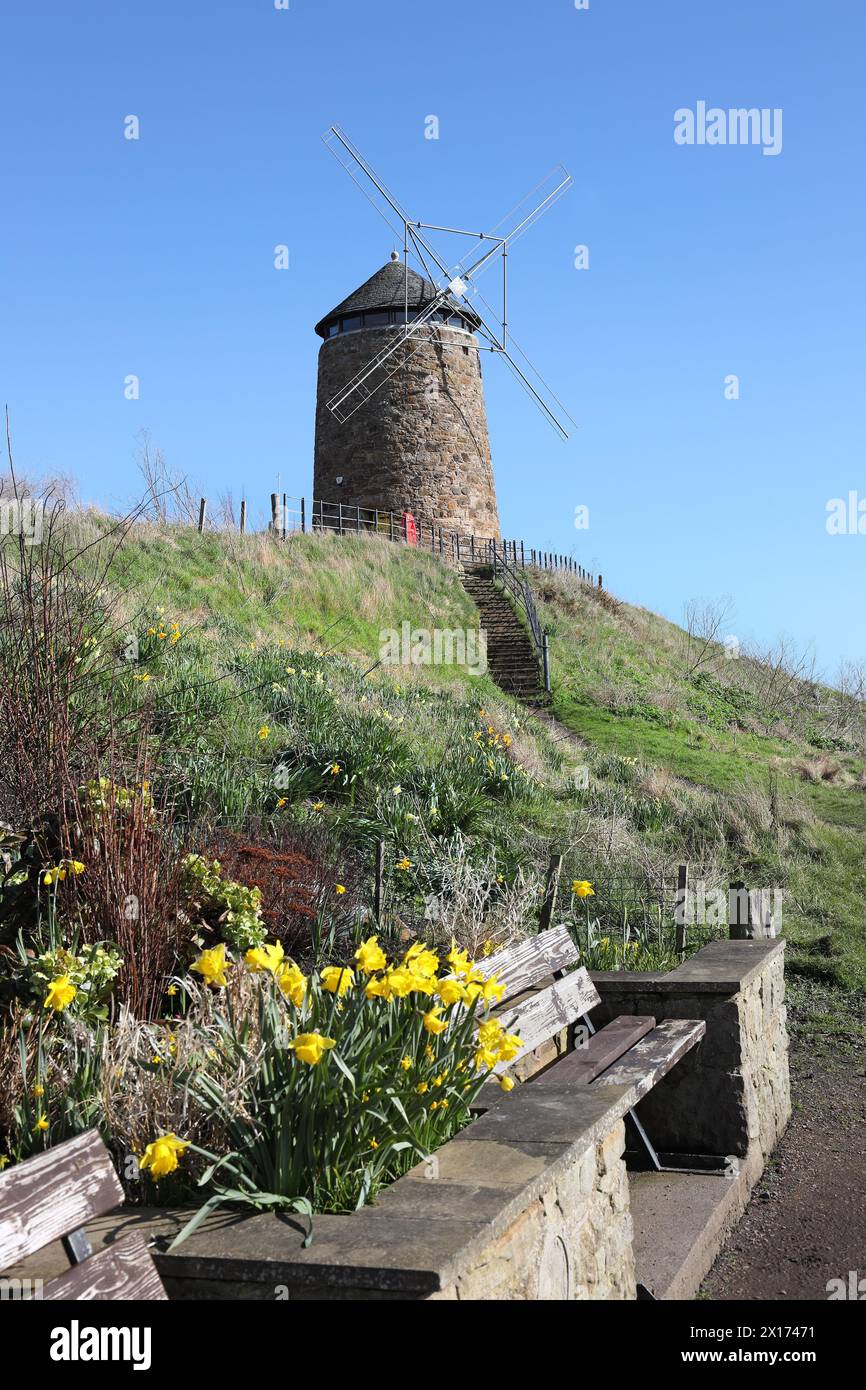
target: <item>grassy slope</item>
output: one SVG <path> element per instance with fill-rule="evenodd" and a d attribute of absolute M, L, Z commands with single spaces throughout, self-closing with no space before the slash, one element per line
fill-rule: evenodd
<path fill-rule="evenodd" d="M 792 940 L 791 963 L 805 974 L 866 988 L 866 787 L 862 749 L 839 748 L 831 761 L 831 782 L 809 780 L 808 771 L 825 753 L 829 741 L 820 713 L 807 720 L 805 733 L 760 707 L 760 699 L 738 699 L 741 682 L 736 680 L 732 697 L 726 683 L 740 674 L 722 659 L 716 661 L 709 682 L 690 678 L 683 631 L 656 615 L 625 605 L 608 605 L 596 595 L 567 582 L 539 574 L 540 616 L 551 632 L 553 707 L 557 717 L 593 746 L 661 768 L 678 780 L 680 792 L 694 786 L 712 794 L 722 821 L 747 798 L 777 796 L 784 817 L 796 823 L 781 836 L 733 837 L 726 863 L 732 874 L 754 885 L 785 888 L 785 933 Z M 802 691 L 802 702 L 812 701 L 810 692 Z"/>
<path fill-rule="evenodd" d="M 524 824 L 535 845 L 559 841 L 570 847 L 566 870 L 597 877 L 614 871 L 629 878 L 666 871 L 685 858 L 713 885 L 741 876 L 754 886 L 785 887 L 785 930 L 793 942 L 792 963 L 807 974 L 861 989 L 866 982 L 863 903 L 866 898 L 866 804 L 862 758 L 852 749 L 837 752 L 838 773 L 830 783 L 803 780 L 802 765 L 826 747 L 818 720 L 815 744 L 783 727 L 721 682 L 690 679 L 679 628 L 641 609 L 606 604 L 570 581 L 536 575 L 542 621 L 550 627 L 555 715 L 585 743 L 585 751 L 556 743 L 505 696 L 457 666 L 373 674 L 370 686 L 388 679 L 391 708 L 398 710 L 400 685 L 437 693 L 414 734 L 417 755 L 432 765 L 447 752 L 455 734 L 448 707 L 478 700 L 493 711 L 499 727 L 523 725 L 512 752 L 540 776 L 540 793 L 531 802 L 502 808 L 516 835 Z M 335 651 L 368 669 L 379 659 L 380 629 L 408 621 L 418 628 L 475 626 L 478 613 L 453 574 L 432 557 L 373 539 L 296 537 L 282 547 L 258 536 L 198 535 L 187 530 L 142 528 L 125 546 L 114 576 L 130 607 L 159 607 L 216 650 L 284 641 L 290 647 Z M 569 787 L 569 768 L 582 761 L 590 763 L 590 790 L 577 794 Z M 268 712 L 252 705 L 243 722 L 251 727 Z M 256 742 L 246 730 L 244 755 L 253 756 Z"/>

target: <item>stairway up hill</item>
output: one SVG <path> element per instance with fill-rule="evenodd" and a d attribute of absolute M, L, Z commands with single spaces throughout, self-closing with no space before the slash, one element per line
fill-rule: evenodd
<path fill-rule="evenodd" d="M 482 629 L 486 632 L 488 669 L 492 678 L 503 690 L 528 703 L 540 703 L 545 699 L 539 666 L 533 642 L 524 625 L 508 598 L 494 582 L 492 566 L 478 565 L 465 565 L 461 578 L 464 587 L 479 609 Z"/>

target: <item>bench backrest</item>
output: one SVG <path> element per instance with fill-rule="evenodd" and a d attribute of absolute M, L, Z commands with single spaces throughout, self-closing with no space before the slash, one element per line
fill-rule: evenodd
<path fill-rule="evenodd" d="M 523 1044 L 517 1056 L 509 1062 L 499 1063 L 495 1070 L 498 1074 L 506 1071 L 527 1054 L 554 1037 L 564 1028 L 574 1023 L 601 1000 L 586 968 L 568 969 L 579 960 L 579 951 L 567 927 L 561 926 L 541 931 L 536 935 L 492 955 L 482 962 L 485 973 L 496 976 L 506 986 L 505 995 L 496 1015 L 509 1032 L 519 1033 Z M 550 977 L 568 971 L 549 983 Z M 542 990 L 536 987 L 546 981 Z"/>
<path fill-rule="evenodd" d="M 42 1297 L 72 1299 L 87 1297 L 114 1298 L 165 1298 L 165 1294 L 148 1250 L 139 1236 L 132 1237 L 92 1258 L 82 1230 L 86 1223 L 122 1204 L 124 1193 L 107 1150 L 97 1131 L 90 1130 L 0 1173 L 0 1272 L 17 1264 L 52 1242 L 62 1238 L 70 1256 L 80 1262 L 46 1287 Z"/>

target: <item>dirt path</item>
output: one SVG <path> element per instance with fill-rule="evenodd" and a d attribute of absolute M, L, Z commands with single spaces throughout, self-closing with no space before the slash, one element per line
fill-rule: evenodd
<path fill-rule="evenodd" d="M 820 986 L 796 983 L 789 989 L 792 1030 L 791 1071 L 794 1112 L 789 1126 L 737 1229 L 733 1232 L 703 1286 L 702 1296 L 711 1300 L 823 1300 L 828 1297 L 827 1282 L 832 1279 L 848 1280 L 850 1270 L 866 1281 L 866 1050 L 863 1046 L 863 1003 Z"/>

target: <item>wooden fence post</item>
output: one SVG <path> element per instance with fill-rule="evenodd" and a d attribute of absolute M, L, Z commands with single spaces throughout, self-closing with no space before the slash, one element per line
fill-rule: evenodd
<path fill-rule="evenodd" d="M 381 922 L 383 902 L 385 859 L 385 840 L 378 840 L 376 851 L 374 895 L 374 914 L 377 924 Z"/>
<path fill-rule="evenodd" d="M 207 503 L 205 498 L 201 498 L 199 506 L 198 527 L 199 533 L 202 533 L 204 529 Z"/>
<path fill-rule="evenodd" d="M 300 498 L 300 517 L 301 533 L 304 534 L 306 529 L 305 524 L 305 498 Z"/>
<path fill-rule="evenodd" d="M 281 531 L 282 539 L 286 539 L 287 533 L 287 495 L 283 492 L 281 501 L 282 505 Z"/>
<path fill-rule="evenodd" d="M 688 864 L 678 866 L 678 876 L 677 893 L 675 907 L 675 930 L 676 934 L 675 945 L 676 952 L 683 957 L 686 950 L 686 922 L 688 895 Z"/>
<path fill-rule="evenodd" d="M 730 939 L 753 939 L 755 934 L 751 914 L 751 905 L 749 893 L 743 881 L 735 881 L 730 883 L 728 897 L 728 915 L 729 935 Z"/>
<path fill-rule="evenodd" d="M 240 533 L 244 535 L 246 528 L 246 513 L 247 507 L 246 500 L 242 498 L 240 505 Z"/>
<path fill-rule="evenodd" d="M 539 930 L 549 929 L 555 909 L 563 860 L 563 854 L 553 854 L 548 867 L 539 922 Z"/>
<path fill-rule="evenodd" d="M 279 514 L 279 499 L 277 493 L 270 493 L 271 511 L 271 529 L 273 534 L 277 534 L 278 530 Z"/>

